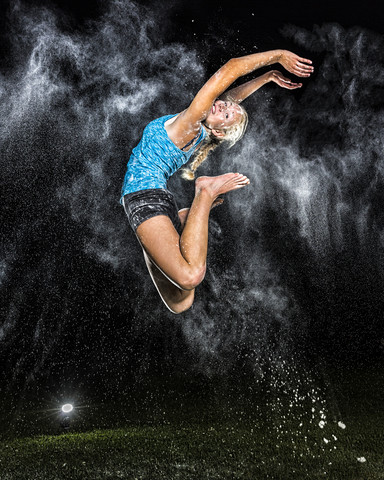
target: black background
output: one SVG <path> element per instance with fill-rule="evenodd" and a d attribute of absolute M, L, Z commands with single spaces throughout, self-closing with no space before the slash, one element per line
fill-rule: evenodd
<path fill-rule="evenodd" d="M 55 191 L 74 182 L 79 175 L 87 172 L 82 161 L 74 162 L 74 149 L 65 150 L 66 135 L 73 140 L 77 119 L 58 113 L 56 120 L 47 112 L 37 119 L 32 129 L 28 122 L 19 126 L 17 139 L 3 144 L 2 161 L 6 172 L 2 187 L 2 234 L 3 256 L 13 258 L 2 285 L 2 317 L 6 334 L 2 338 L 2 379 L 8 393 L 18 399 L 47 387 L 56 398 L 77 390 L 87 397 L 104 392 L 104 396 L 118 394 L 149 375 L 160 377 L 170 373 L 184 378 L 188 375 L 228 376 L 254 371 L 254 367 L 280 355 L 295 356 L 305 362 L 324 360 L 358 365 L 362 362 L 380 359 L 382 354 L 383 282 L 381 278 L 381 250 L 377 234 L 382 224 L 382 179 L 367 198 L 372 210 L 371 237 L 361 249 L 354 232 L 347 232 L 344 247 L 331 253 L 327 260 L 318 259 L 301 240 L 293 226 L 284 224 L 284 214 L 266 206 L 261 217 L 264 226 L 247 225 L 247 255 L 258 244 L 267 245 L 274 265 L 282 265 L 280 279 L 293 296 L 288 300 L 291 322 L 283 328 L 270 312 L 257 310 L 257 306 L 244 308 L 244 316 L 255 316 L 261 323 L 264 315 L 269 327 L 256 332 L 266 345 L 257 349 L 248 337 L 244 340 L 237 330 L 239 312 L 230 311 L 238 291 L 247 291 L 249 284 L 240 276 L 231 279 L 237 284 L 225 297 L 225 290 L 215 293 L 215 282 L 226 282 L 209 275 L 199 291 L 200 302 L 186 321 L 204 331 L 204 322 L 229 312 L 231 319 L 221 327 L 218 345 L 213 354 L 196 341 L 189 341 L 184 317 L 174 317 L 163 307 L 146 275 L 139 247 L 135 244 L 118 203 L 104 202 L 100 196 L 91 200 L 103 212 L 96 222 L 109 219 L 119 225 L 121 236 L 129 247 L 131 260 L 115 268 L 82 250 L 85 243 L 92 244 L 96 226 L 70 215 L 68 205 L 52 203 Z M 318 80 L 328 51 L 298 44 L 295 39 L 284 34 L 287 24 L 310 31 L 327 23 L 336 23 L 343 29 L 371 30 L 375 39 L 384 29 L 384 14 L 380 2 L 339 3 L 331 2 L 223 2 L 199 1 L 139 2 L 143 20 L 147 15 L 156 19 L 151 35 L 163 45 L 182 44 L 186 50 L 195 51 L 206 78 L 231 57 L 274 48 L 288 48 L 312 59 L 316 70 L 312 81 Z M 34 1 L 25 4 L 55 12 L 60 32 L 75 36 L 88 32 L 109 9 L 108 2 Z M 17 51 L 18 42 L 13 17 L 8 16 L 14 2 L 1 2 L 1 71 L 7 79 L 19 75 L 28 57 Z M 210 262 L 217 263 L 220 274 L 231 268 L 237 273 L 239 258 L 233 259 L 229 252 L 238 249 L 236 232 L 243 228 L 242 219 L 227 220 L 225 206 L 218 221 L 222 229 L 230 233 L 222 240 L 214 232 Z M 342 150 L 344 141 L 335 127 L 324 131 L 314 122 L 303 129 L 303 153 L 335 145 Z M 114 130 L 122 158 L 126 158 L 152 113 L 146 110 L 140 118 L 124 120 Z M 108 178 L 102 186 L 107 198 L 117 198 L 125 163 L 120 160 L 114 164 L 110 160 L 106 167 Z M 345 186 L 350 198 L 358 197 L 373 180 L 368 168 Z M 306 110 L 308 80 L 302 90 L 291 94 L 293 125 L 300 125 L 300 110 Z M 355 109 L 381 113 L 383 89 L 378 88 Z M 54 148 L 45 141 L 47 120 L 50 126 L 49 139 L 56 138 L 61 158 L 52 177 L 50 168 Z M 60 73 L 75 85 L 81 83 L 81 74 L 62 64 Z M 31 142 L 40 154 L 37 166 L 18 160 L 29 154 Z M 76 94 L 96 97 L 103 94 L 89 86 Z M 88 142 L 82 151 L 98 156 L 98 145 Z M 192 78 L 186 88 L 189 96 L 195 91 L 198 83 Z M 192 186 L 187 186 L 184 199 L 191 200 Z M 124 140 L 124 128 L 131 128 L 129 140 Z M 328 103 L 326 111 L 332 111 L 337 101 Z M 367 50 L 372 64 L 380 62 Z M 158 115 L 170 113 L 159 106 Z M 142 78 L 151 78 L 154 74 L 147 71 Z M 175 182 L 175 190 L 181 191 L 180 183 Z M 180 108 L 175 99 L 171 109 Z M 90 208 L 82 196 L 85 211 Z M 63 131 L 62 122 L 68 126 L 68 132 Z M 324 94 L 328 99 L 333 95 L 325 90 Z M 252 261 L 245 255 L 244 262 Z"/>

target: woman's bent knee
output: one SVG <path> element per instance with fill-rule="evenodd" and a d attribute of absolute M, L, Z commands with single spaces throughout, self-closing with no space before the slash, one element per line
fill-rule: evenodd
<path fill-rule="evenodd" d="M 179 280 L 178 278 L 178 283 L 179 287 L 183 290 L 188 290 L 186 291 L 192 290 L 198 286 L 201 283 L 205 276 L 206 270 L 206 264 L 204 267 L 197 269 L 192 269 L 181 274 Z"/>

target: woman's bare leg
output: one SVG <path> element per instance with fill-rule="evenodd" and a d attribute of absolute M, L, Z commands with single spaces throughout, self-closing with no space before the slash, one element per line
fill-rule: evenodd
<path fill-rule="evenodd" d="M 178 213 L 181 224 L 183 229 L 187 219 L 190 209 L 191 208 L 184 208 L 180 210 L 179 209 Z M 211 211 L 214 207 L 221 205 L 224 201 L 225 200 L 221 198 L 217 198 L 213 203 L 211 207 Z"/>
<path fill-rule="evenodd" d="M 185 311 L 189 309 L 193 303 L 195 290 L 182 290 L 168 279 L 154 263 L 143 249 L 144 258 L 149 272 L 153 282 L 161 298 L 170 311 L 177 314 Z"/>
<path fill-rule="evenodd" d="M 190 308 L 193 303 L 195 289 L 191 290 L 182 290 L 173 283 L 161 272 L 143 249 L 144 258 L 152 280 L 161 298 L 167 307 L 174 313 L 180 313 Z M 178 211 L 178 213 L 182 228 L 183 229 L 189 213 L 190 208 L 185 208 Z M 223 203 L 223 199 L 219 198 L 214 201 L 211 208 L 213 208 Z"/>
<path fill-rule="evenodd" d="M 248 178 L 242 175 L 230 173 L 216 177 L 201 177 L 196 180 L 195 197 L 187 216 L 184 229 L 180 238 L 168 217 L 162 215 L 150 218 L 141 224 L 136 231 L 138 238 L 149 259 L 166 278 L 182 292 L 170 291 L 169 283 L 164 284 L 164 279 L 156 274 L 152 276 L 154 269 L 150 270 L 151 275 L 162 298 L 171 310 L 178 314 L 179 307 L 182 312 L 193 303 L 193 296 L 183 292 L 187 291 L 192 292 L 197 285 L 201 282 L 205 275 L 208 238 L 208 223 L 209 213 L 212 205 L 219 195 L 246 186 L 249 182 Z"/>

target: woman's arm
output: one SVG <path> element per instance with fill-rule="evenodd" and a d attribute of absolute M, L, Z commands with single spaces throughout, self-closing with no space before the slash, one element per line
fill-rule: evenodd
<path fill-rule="evenodd" d="M 260 88 L 266 84 L 272 81 L 284 88 L 291 89 L 301 88 L 302 84 L 293 82 L 291 80 L 284 76 L 278 70 L 273 70 L 262 75 L 256 78 L 237 87 L 227 91 L 222 95 L 221 95 L 220 99 L 230 100 L 236 103 L 240 103 L 246 98 L 252 94 Z"/>
<path fill-rule="evenodd" d="M 293 53 L 286 50 L 274 50 L 231 59 L 212 76 L 204 85 L 197 94 L 188 108 L 181 113 L 171 125 L 167 126 L 167 132 L 172 141 L 178 146 L 185 143 L 193 138 L 199 130 L 200 126 L 210 111 L 214 102 L 220 95 L 224 93 L 231 84 L 240 77 L 250 73 L 262 67 L 270 65 L 275 63 L 279 63 L 290 72 L 301 77 L 309 77 L 313 70 L 310 60 L 300 57 Z"/>
<path fill-rule="evenodd" d="M 300 57 L 293 53 L 286 50 L 273 50 L 265 52 L 258 53 L 236 58 L 230 60 L 213 75 L 197 94 L 189 107 L 184 113 L 191 122 L 204 120 L 212 105 L 215 99 L 219 97 L 232 83 L 240 77 L 250 73 L 259 68 L 276 63 L 279 63 L 288 71 L 300 77 L 309 77 L 313 70 L 310 60 Z"/>

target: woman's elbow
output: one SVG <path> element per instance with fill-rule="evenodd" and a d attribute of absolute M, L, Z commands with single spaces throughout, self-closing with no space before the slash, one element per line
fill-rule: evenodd
<path fill-rule="evenodd" d="M 242 75 L 242 65 L 241 60 L 240 58 L 236 58 L 234 57 L 227 61 L 225 65 L 223 66 L 221 70 L 225 77 L 229 79 L 233 82 L 239 77 Z"/>
<path fill-rule="evenodd" d="M 238 57 L 234 57 L 230 59 L 229 59 L 224 66 L 232 70 L 233 69 L 237 67 L 239 63 L 239 59 Z"/>

